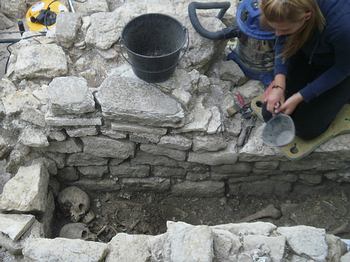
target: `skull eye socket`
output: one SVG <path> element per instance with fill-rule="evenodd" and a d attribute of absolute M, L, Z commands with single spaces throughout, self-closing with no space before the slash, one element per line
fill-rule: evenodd
<path fill-rule="evenodd" d="M 83 204 L 79 204 L 78 206 L 79 210 L 82 210 L 84 206 Z"/>

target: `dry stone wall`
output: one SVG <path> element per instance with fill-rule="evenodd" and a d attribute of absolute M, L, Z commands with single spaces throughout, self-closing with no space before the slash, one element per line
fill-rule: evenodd
<path fill-rule="evenodd" d="M 212 197 L 217 196 L 287 194 L 296 184 L 318 185 L 326 179 L 349 183 L 349 135 L 342 135 L 325 144 L 304 160 L 293 162 L 286 160 L 276 149 L 264 146 L 261 139 L 262 123 L 258 122 L 245 146 L 236 146 L 242 127 L 241 116 L 229 117 L 226 110 L 233 102 L 234 91 L 239 90 L 248 101 L 264 90 L 258 82 L 246 79 L 236 64 L 224 60 L 226 42 L 206 40 L 194 32 L 187 15 L 188 1 L 131 1 L 88 1 L 84 3 L 74 2 L 77 13 L 59 14 L 56 28 L 43 37 L 26 31 L 23 40 L 12 46 L 7 74 L 0 82 L 0 117 L 1 121 L 0 134 L 0 194 L 0 246 L 6 249 L 5 256 L 22 255 L 29 261 L 127 261 L 131 257 L 136 261 L 190 261 L 230 261 L 341 261 L 346 261 L 345 247 L 338 237 L 326 234 L 324 230 L 308 227 L 277 227 L 269 223 L 235 224 L 212 226 L 194 226 L 179 222 L 169 222 L 167 233 L 157 236 L 134 236 L 119 234 L 108 244 L 66 239 L 50 239 L 50 225 L 55 207 L 54 200 L 63 186 L 73 186 L 89 191 L 142 191 L 165 192 L 180 196 Z M 122 48 L 118 41 L 125 24 L 135 16 L 152 11 L 173 15 L 190 30 L 189 47 L 172 77 L 163 83 L 151 84 L 136 78 L 130 67 L 121 57 Z M 1 1 L 1 12 L 10 17 L 15 17 L 27 1 Z M 215 18 L 212 14 L 204 13 L 200 15 L 203 25 L 213 31 L 226 26 Z M 232 7 L 227 15 L 235 14 Z M 130 245 L 135 247 L 131 254 Z"/>

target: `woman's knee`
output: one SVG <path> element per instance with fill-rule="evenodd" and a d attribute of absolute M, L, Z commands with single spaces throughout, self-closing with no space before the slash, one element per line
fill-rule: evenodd
<path fill-rule="evenodd" d="M 327 127 L 313 126 L 308 125 L 304 124 L 303 125 L 299 125 L 296 123 L 295 122 L 296 135 L 301 138 L 305 140 L 309 140 L 313 139 L 317 137 L 327 130 Z"/>

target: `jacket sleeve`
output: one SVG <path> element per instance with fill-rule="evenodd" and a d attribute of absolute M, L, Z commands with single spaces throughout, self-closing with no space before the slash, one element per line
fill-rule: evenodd
<path fill-rule="evenodd" d="M 350 23 L 343 23 L 337 26 L 332 32 L 332 36 L 330 36 L 330 42 L 334 49 L 335 55 L 335 62 L 333 66 L 332 66 L 317 78 L 313 81 L 304 87 L 300 92 L 306 102 L 307 102 L 318 96 L 341 83 L 342 81 L 350 75 Z M 350 19 L 350 15 L 348 15 L 346 19 Z"/>
<path fill-rule="evenodd" d="M 284 60 L 281 56 L 281 55 L 283 51 L 284 45 L 286 38 L 285 36 L 280 36 L 276 38 L 275 49 L 275 57 L 274 64 L 275 62 L 274 71 L 274 75 L 281 74 L 287 75 L 288 64 L 288 61 L 284 61 Z"/>

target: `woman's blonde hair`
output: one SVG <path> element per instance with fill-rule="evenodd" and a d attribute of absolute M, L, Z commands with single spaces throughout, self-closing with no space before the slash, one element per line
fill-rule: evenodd
<path fill-rule="evenodd" d="M 287 37 L 284 49 L 281 55 L 285 60 L 297 52 L 302 47 L 309 37 L 313 34 L 315 29 L 317 29 L 321 32 L 325 25 L 325 19 L 316 1 L 317 0 L 261 0 L 260 9 L 261 7 L 261 12 L 260 21 L 263 26 L 268 26 L 268 22 L 286 22 L 293 23 L 301 21 L 305 16 L 305 12 L 310 12 L 311 16 L 309 20 L 307 20 L 299 31 Z"/>

